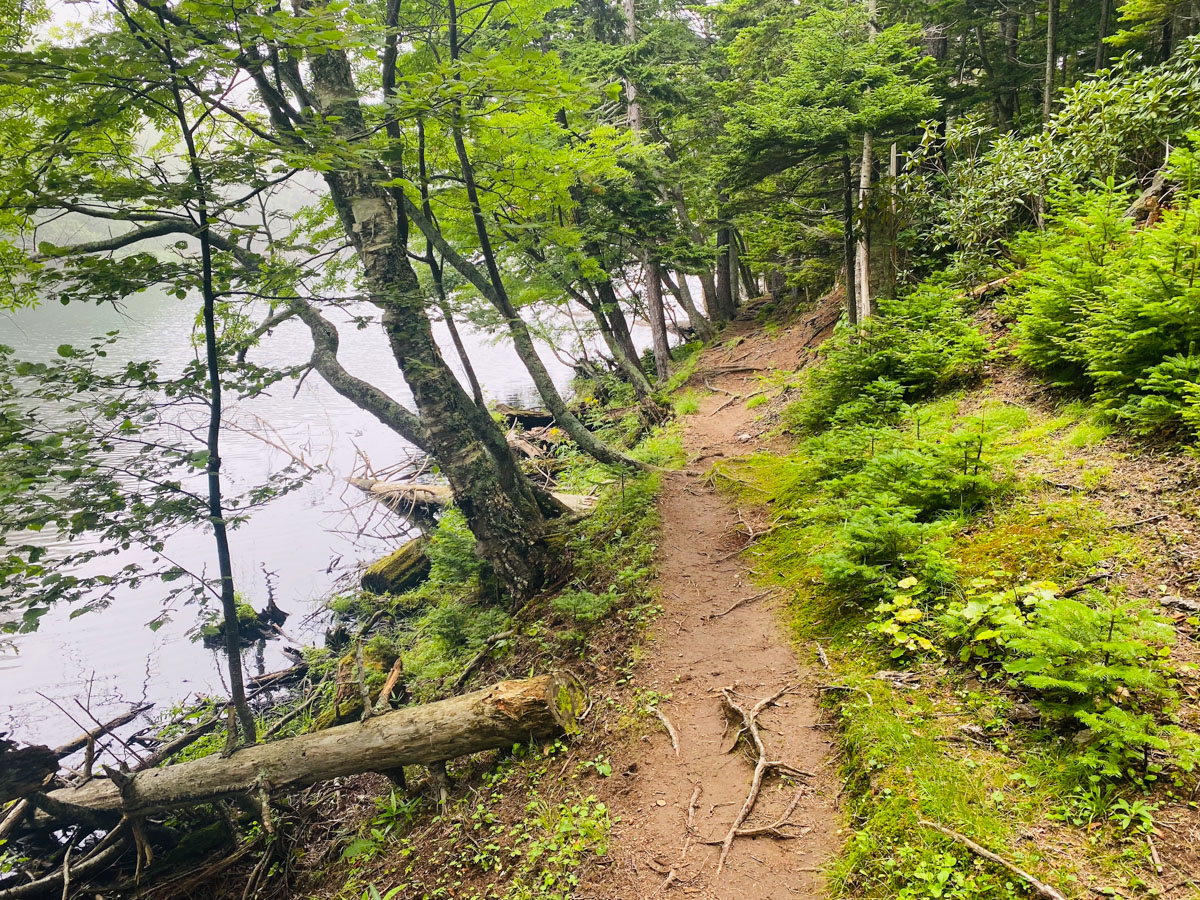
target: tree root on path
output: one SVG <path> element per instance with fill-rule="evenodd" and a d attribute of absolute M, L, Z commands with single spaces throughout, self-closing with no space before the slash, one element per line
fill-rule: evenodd
<path fill-rule="evenodd" d="M 743 736 L 748 736 L 757 756 L 749 793 L 724 838 L 710 843 L 721 845 L 716 874 L 719 878 L 733 843 L 737 837 L 770 834 L 779 837 L 799 837 L 782 831 L 798 802 L 803 792 L 796 795 L 782 819 L 770 826 L 763 828 L 744 829 L 743 825 L 755 806 L 765 777 L 770 772 L 797 777 L 811 777 L 811 773 L 805 772 L 780 761 L 769 758 L 757 721 L 759 714 L 786 694 L 795 690 L 797 685 L 790 685 L 783 688 L 748 709 L 736 701 L 733 687 L 723 688 L 721 692 L 727 709 L 741 718 L 742 724 L 734 744 Z"/>

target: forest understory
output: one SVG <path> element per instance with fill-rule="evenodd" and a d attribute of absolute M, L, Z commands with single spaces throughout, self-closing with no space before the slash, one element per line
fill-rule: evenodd
<path fill-rule="evenodd" d="M 22 692 L 43 696 L 85 733 L 57 748 L 0 737 L 0 900 L 85 896 L 288 900 L 1200 900 L 1200 11 L 1195 0 L 0 0 L 0 648 L 7 654 L 43 625 L 65 631 L 114 606 L 142 615 L 168 652 L 201 643 L 212 695 L 99 721 L 91 682 L 53 678 L 21 659 Z M 359 551 L 366 527 L 335 545 L 318 476 L 346 489 L 381 527 L 391 553 L 284 605 L 315 600 L 331 622 L 322 646 L 289 647 L 286 670 L 265 673 L 266 642 L 289 641 L 272 574 L 241 528 L 305 506 L 307 547 Z M 266 407 L 311 437 L 313 422 L 335 408 L 325 463 L 255 411 Z M 98 306 L 122 324 L 95 336 L 83 306 Z M 109 650 L 137 658 L 145 633 L 122 632 Z M 68 308 L 22 347 L 24 322 Z M 538 408 L 516 409 L 495 398 L 515 384 Z M 356 436 L 371 431 L 385 469 L 374 470 Z"/>
<path fill-rule="evenodd" d="M 760 303 L 682 367 L 675 396 L 681 419 L 667 430 L 675 472 L 624 485 L 627 516 L 636 506 L 646 570 L 636 574 L 641 601 L 603 625 L 567 615 L 557 626 L 575 629 L 576 650 L 559 658 L 589 686 L 590 702 L 580 735 L 454 763 L 445 804 L 437 803 L 438 783 L 418 777 L 405 795 L 380 776 L 366 775 L 310 791 L 291 848 L 288 895 L 321 897 L 642 898 L 676 895 L 706 897 L 1193 897 L 1200 874 L 1195 778 L 1165 764 L 1168 750 L 1130 730 L 1118 773 L 1097 760 L 1097 730 L 1072 727 L 1033 689 L 939 633 L 950 599 L 906 582 L 878 609 L 845 605 L 817 568 L 838 537 L 806 521 L 836 479 L 803 476 L 817 449 L 796 434 L 807 369 L 818 360 L 839 296 L 776 323 Z M 1168 716 L 1190 732 L 1200 723 L 1197 683 L 1196 514 L 1200 467 L 1179 449 L 1124 436 L 1098 420 L 1091 406 L 1048 388 L 1013 361 L 1005 348 L 1009 327 L 985 304 L 975 316 L 990 345 L 979 379 L 912 406 L 908 419 L 871 438 L 854 437 L 858 466 L 882 457 L 887 440 L 920 439 L 950 450 L 969 475 L 979 465 L 1003 485 L 972 511 L 906 549 L 909 568 L 943 565 L 919 555 L 931 544 L 951 562 L 967 604 L 1041 592 L 1119 609 L 1101 622 L 1072 621 L 1080 664 L 1117 650 L 1104 630 L 1155 619 L 1155 651 L 1180 699 Z M 479 684 L 543 668 L 549 627 L 537 623 L 504 642 L 473 676 Z M 722 692 L 744 710 L 767 698 L 757 722 L 769 756 L 789 769 L 769 770 L 718 874 L 722 845 L 750 791 L 756 758 Z M 232 865 L 202 890 L 214 896 L 241 895 L 252 860 Z M 971 619 L 973 647 L 986 648 L 988 631 Z"/>

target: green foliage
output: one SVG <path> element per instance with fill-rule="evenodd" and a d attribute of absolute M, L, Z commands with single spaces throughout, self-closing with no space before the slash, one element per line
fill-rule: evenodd
<path fill-rule="evenodd" d="M 1110 182 L 1086 193 L 1074 192 L 1063 198 L 1045 233 L 1032 234 L 1016 244 L 1028 265 L 1014 286 L 1009 308 L 1016 319 L 1016 354 L 1035 369 L 1087 389 L 1113 418 L 1141 434 L 1195 429 L 1200 423 L 1200 359 L 1196 350 L 1200 335 L 1200 289 L 1194 282 L 1200 259 L 1195 237 L 1200 229 L 1195 157 L 1191 151 L 1176 150 L 1172 155 L 1172 173 L 1181 183 L 1174 202 L 1154 226 L 1135 230 L 1123 214 L 1130 195 Z"/>
<path fill-rule="evenodd" d="M 1004 246 L 1020 231 L 1037 225 L 1041 204 L 1062 190 L 1112 178 L 1118 185 L 1129 179 L 1142 179 L 1162 164 L 1164 147 L 1179 146 L 1200 123 L 1193 96 L 1200 69 L 1200 40 L 1186 38 L 1167 62 L 1143 68 L 1143 59 L 1131 53 L 1101 75 L 1082 80 L 1066 91 L 1046 129 L 1033 134 L 997 133 L 981 112 L 959 118 L 942 134 L 933 122 L 898 185 L 909 220 L 914 223 L 905 239 L 918 255 L 928 255 L 928 248 L 955 253 L 962 274 L 981 281 L 1004 257 Z"/>
<path fill-rule="evenodd" d="M 577 624 L 592 624 L 608 616 L 619 600 L 615 589 L 611 588 L 600 595 L 587 590 L 577 589 L 566 589 L 552 600 L 551 605 L 555 611 L 567 617 Z"/>
<path fill-rule="evenodd" d="M 796 432 L 814 432 L 836 423 L 861 424 L 896 421 L 908 403 L 980 376 L 986 346 L 983 337 L 967 319 L 962 301 L 951 287 L 922 285 L 902 299 L 882 302 L 880 312 L 858 331 L 841 331 L 822 345 L 823 362 L 808 376 L 803 399 L 789 406 L 784 415 L 785 424 Z"/>
<path fill-rule="evenodd" d="M 440 514 L 437 527 L 433 532 L 426 552 L 431 562 L 430 581 L 449 584 L 454 583 L 466 584 L 479 577 L 484 565 L 475 550 L 475 539 L 468 526 L 465 517 L 457 507 L 450 507 Z"/>

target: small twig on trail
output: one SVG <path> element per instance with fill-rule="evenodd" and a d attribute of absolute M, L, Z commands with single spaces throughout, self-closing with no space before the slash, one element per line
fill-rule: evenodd
<path fill-rule="evenodd" d="M 721 850 L 715 875 L 719 877 L 735 838 L 756 803 L 765 775 L 770 771 L 805 776 L 809 775 L 780 761 L 770 761 L 757 722 L 757 717 L 764 709 L 773 704 L 781 697 L 795 689 L 795 684 L 783 688 L 766 698 L 760 700 L 749 710 L 735 702 L 733 688 L 722 688 L 721 692 L 727 707 L 742 719 L 741 734 L 748 734 L 756 753 L 757 758 L 748 795 L 721 843 Z"/>
<path fill-rule="evenodd" d="M 710 615 L 704 618 L 711 619 L 720 618 L 732 612 L 743 605 L 763 598 L 774 592 L 774 587 L 749 597 L 739 600 L 727 609 L 720 613 Z"/>
<path fill-rule="evenodd" d="M 936 830 L 981 857 L 1001 866 L 1028 884 L 1037 896 L 1050 900 L 1066 900 L 1065 896 L 1055 888 L 1043 882 L 1006 859 L 976 843 L 963 835 L 937 823 L 925 820 L 919 820 L 918 825 Z"/>
<path fill-rule="evenodd" d="M 828 658 L 826 652 L 820 643 L 817 643 L 816 646 L 818 658 L 826 670 L 831 670 L 832 668 Z"/>
<path fill-rule="evenodd" d="M 654 713 L 662 723 L 666 729 L 670 738 L 674 751 L 675 758 L 679 758 L 680 750 L 678 735 L 675 728 L 665 714 L 656 705 L 652 709 Z"/>
<path fill-rule="evenodd" d="M 1067 492 L 1084 492 L 1084 487 L 1068 483 L 1056 482 L 1043 475 L 1040 477 L 1043 483 L 1056 489 Z"/>
<path fill-rule="evenodd" d="M 1153 516 L 1132 522 L 1123 524 L 1119 524 L 1110 526 L 1110 530 L 1122 530 L 1134 528 L 1142 525 L 1155 523 L 1169 518 L 1167 514 L 1159 514 Z"/>
<path fill-rule="evenodd" d="M 713 417 L 740 399 L 740 395 L 734 395 L 732 396 L 720 406 L 712 412 L 708 414 L 708 417 Z"/>

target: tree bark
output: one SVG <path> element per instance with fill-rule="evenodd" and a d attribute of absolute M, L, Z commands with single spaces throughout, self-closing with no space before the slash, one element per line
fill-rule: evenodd
<path fill-rule="evenodd" d="M 864 321 L 874 314 L 876 305 L 871 286 L 870 245 L 870 195 L 873 171 L 873 135 L 869 130 L 863 133 L 858 202 L 860 222 L 857 250 L 858 287 L 856 293 L 859 322 Z M 877 20 L 878 13 L 877 0 L 867 0 L 868 20 L 867 24 L 868 40 L 874 42 L 879 30 Z"/>
<path fill-rule="evenodd" d="M 715 290 L 717 313 L 716 322 L 723 323 L 730 321 L 735 313 L 732 291 L 732 275 L 730 255 L 730 228 L 721 226 L 717 231 L 717 253 Z"/>
<path fill-rule="evenodd" d="M 728 277 L 729 285 L 729 317 L 733 318 L 741 302 L 739 285 L 740 279 L 740 262 L 735 231 L 730 226 L 727 230 L 727 243 L 726 256 L 729 273 Z"/>
<path fill-rule="evenodd" d="M 854 202 L 852 174 L 849 153 L 842 155 L 843 195 L 843 242 L 844 262 L 846 271 L 845 282 L 846 287 L 845 298 L 848 322 L 853 326 L 858 324 L 858 308 L 855 289 L 856 275 L 856 259 L 854 229 Z"/>
<path fill-rule="evenodd" d="M 1094 67 L 1095 71 L 1099 71 L 1108 65 L 1108 46 L 1105 42 L 1110 26 L 1112 0 L 1101 0 Z"/>
<path fill-rule="evenodd" d="M 863 136 L 857 201 L 859 221 L 858 236 L 856 246 L 856 294 L 859 322 L 864 321 L 873 314 L 874 302 L 870 279 L 870 232 L 868 217 L 873 166 L 873 135 L 866 131 Z"/>
<path fill-rule="evenodd" d="M 385 772 L 405 765 L 435 763 L 478 752 L 506 748 L 563 731 L 574 732 L 586 704 L 581 687 L 566 677 L 546 675 L 526 680 L 501 682 L 485 689 L 443 701 L 404 708 L 373 716 L 364 722 L 338 726 L 239 750 L 227 758 L 216 755 L 130 775 L 123 789 L 109 779 L 96 778 L 79 787 L 50 792 L 51 800 L 95 811 L 121 812 L 130 816 L 141 816 L 258 790 L 281 791 L 363 772 Z"/>
<path fill-rule="evenodd" d="M 646 262 L 644 269 L 645 277 L 645 297 L 652 338 L 654 360 L 658 381 L 663 381 L 669 376 L 670 366 L 670 354 L 663 302 L 661 277 L 659 263 L 655 260 L 651 259 Z"/>
<path fill-rule="evenodd" d="M 1054 101 L 1055 77 L 1057 69 L 1057 50 L 1059 7 L 1059 0 L 1048 0 L 1046 40 L 1046 51 L 1043 102 L 1043 120 L 1048 122 L 1053 111 Z"/>

